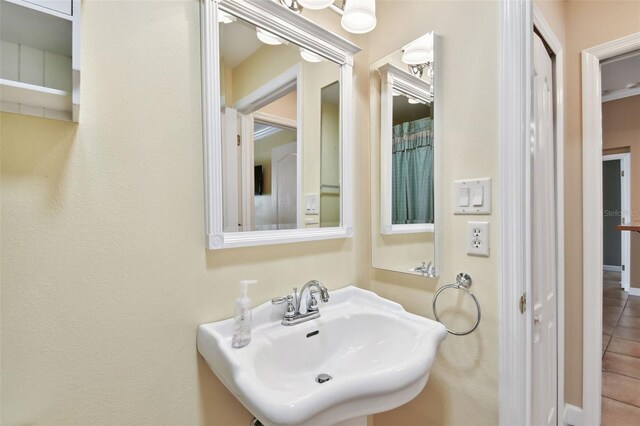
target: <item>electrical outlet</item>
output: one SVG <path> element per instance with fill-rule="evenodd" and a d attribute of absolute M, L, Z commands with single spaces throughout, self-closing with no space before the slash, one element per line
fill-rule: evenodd
<path fill-rule="evenodd" d="M 487 257 L 489 256 L 490 245 L 489 222 L 467 222 L 468 230 L 467 234 L 468 242 L 468 246 L 467 253 L 470 255 L 482 256 Z"/>

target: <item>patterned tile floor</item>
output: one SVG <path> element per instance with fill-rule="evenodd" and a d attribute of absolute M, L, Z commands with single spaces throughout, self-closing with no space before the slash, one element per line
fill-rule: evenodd
<path fill-rule="evenodd" d="M 613 426 L 640 425 L 640 296 L 630 296 L 620 288 L 620 273 L 604 272 L 603 293 L 603 329 L 602 394 L 602 426 Z"/>

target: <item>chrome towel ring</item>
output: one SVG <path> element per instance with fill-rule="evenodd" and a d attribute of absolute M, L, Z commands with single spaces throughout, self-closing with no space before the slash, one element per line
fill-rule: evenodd
<path fill-rule="evenodd" d="M 459 273 L 456 277 L 456 283 L 442 286 L 435 294 L 433 299 L 432 306 L 435 318 L 437 321 L 442 323 L 439 318 L 436 308 L 436 302 L 438 297 L 442 291 L 449 288 L 461 290 L 467 293 L 473 300 L 477 309 L 477 318 L 473 326 L 469 330 L 461 332 L 452 331 L 447 327 L 445 326 L 450 334 L 461 336 L 471 334 L 478 326 L 481 319 L 481 310 L 480 305 L 476 297 L 469 289 L 472 283 L 471 277 L 465 273 Z"/>

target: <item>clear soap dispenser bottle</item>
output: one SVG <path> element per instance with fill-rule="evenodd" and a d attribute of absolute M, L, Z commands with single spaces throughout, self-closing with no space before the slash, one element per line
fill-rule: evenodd
<path fill-rule="evenodd" d="M 250 303 L 250 299 L 248 297 L 248 286 L 256 283 L 256 280 L 240 280 L 240 294 L 236 301 L 234 321 L 234 329 L 232 339 L 232 347 L 237 348 L 241 348 L 247 346 L 251 340 L 251 327 L 252 315 Z"/>

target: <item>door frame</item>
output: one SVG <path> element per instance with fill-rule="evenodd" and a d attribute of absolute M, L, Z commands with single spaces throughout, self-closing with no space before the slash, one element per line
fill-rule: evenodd
<path fill-rule="evenodd" d="M 559 237 L 557 241 L 558 257 L 557 319 L 558 381 L 557 420 L 564 423 L 565 412 L 564 395 L 564 188 L 563 176 L 564 149 L 564 48 L 531 0 L 503 0 L 501 4 L 500 113 L 499 161 L 500 173 L 500 212 L 501 216 L 500 293 L 500 425 L 527 424 L 531 423 L 532 367 L 531 347 L 532 325 L 530 301 L 526 301 L 526 295 L 531 293 L 531 161 L 530 157 L 532 98 L 532 37 L 534 26 L 555 55 L 553 67 L 556 81 L 555 100 L 556 185 L 557 221 Z M 525 312 L 520 311 L 521 296 L 525 296 Z"/>
<path fill-rule="evenodd" d="M 602 358 L 602 292 L 603 264 L 602 253 L 603 247 L 602 226 L 602 106 L 600 62 L 616 56 L 640 49 L 640 32 L 630 35 L 582 51 L 582 112 L 583 192 L 583 241 L 591 241 L 591 244 L 583 244 L 583 407 L 582 416 L 583 424 L 600 424 L 601 416 Z"/>
<path fill-rule="evenodd" d="M 631 161 L 631 157 L 630 153 L 623 153 L 619 154 L 611 154 L 603 155 L 602 159 L 603 163 L 606 161 L 620 161 L 621 170 L 623 173 L 621 181 L 621 211 L 625 224 L 631 220 L 631 172 L 630 167 Z M 621 261 L 625 268 L 621 275 L 622 279 L 621 281 L 622 287 L 628 293 L 630 287 L 631 245 L 631 238 L 630 232 L 622 232 L 621 239 L 622 248 L 621 253 Z"/>
<path fill-rule="evenodd" d="M 527 338 L 530 334 L 530 323 L 519 307 L 519 303 L 530 287 L 530 217 L 529 213 L 530 163 L 527 153 L 530 141 L 532 77 L 532 6 L 530 0 L 502 0 L 500 4 L 501 11 L 500 32 L 499 140 L 500 208 L 500 300 L 499 373 L 500 377 L 499 394 L 499 421 L 501 425 L 528 425 L 531 418 L 531 377 L 526 372 L 530 354 L 527 350 Z"/>

